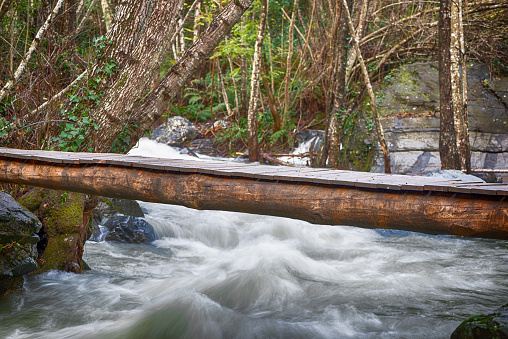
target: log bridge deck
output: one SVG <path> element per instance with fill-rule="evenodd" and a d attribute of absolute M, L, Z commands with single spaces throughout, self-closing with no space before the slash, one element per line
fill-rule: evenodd
<path fill-rule="evenodd" d="M 502 239 L 508 239 L 508 184 L 477 183 L 439 178 L 344 171 L 319 168 L 302 168 L 260 165 L 221 161 L 182 160 L 100 153 L 81 153 L 23 150 L 0 148 L 0 182 L 9 182 L 104 196 L 181 205 L 197 209 L 207 209 L 233 211 L 296 218 L 317 224 L 353 226 L 367 228 L 386 228 L 412 231 L 430 234 L 445 234 Z"/>

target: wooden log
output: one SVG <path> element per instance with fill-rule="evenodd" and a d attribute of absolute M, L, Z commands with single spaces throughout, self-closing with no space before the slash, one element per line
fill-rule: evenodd
<path fill-rule="evenodd" d="M 284 181 L 276 182 L 245 178 L 219 177 L 205 174 L 162 171 L 111 165 L 97 165 L 91 166 L 67 164 L 53 164 L 28 160 L 10 160 L 0 157 L 0 181 L 9 182 L 118 198 L 135 199 L 145 201 L 181 205 L 196 209 L 223 210 L 293 218 L 324 225 L 346 225 L 367 228 L 397 229 L 432 234 L 446 234 L 501 239 L 508 239 L 508 206 L 504 196 L 423 191 L 396 191 L 342 186 L 324 185 Z"/>

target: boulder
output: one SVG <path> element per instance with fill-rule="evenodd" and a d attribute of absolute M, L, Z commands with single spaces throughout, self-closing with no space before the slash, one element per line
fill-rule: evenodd
<path fill-rule="evenodd" d="M 23 284 L 23 275 L 33 272 L 37 269 L 37 243 L 40 241 L 37 232 L 41 229 L 42 225 L 35 215 L 26 210 L 9 195 L 0 191 L 0 296 L 19 290 Z"/>
<path fill-rule="evenodd" d="M 194 139 L 190 144 L 189 151 L 195 152 L 195 153 L 218 157 L 220 152 L 216 149 L 212 139 Z"/>
<path fill-rule="evenodd" d="M 190 142 L 195 139 L 198 134 L 196 127 L 188 120 L 182 117 L 177 116 L 171 118 L 165 123 L 156 128 L 152 135 L 150 139 L 158 142 L 166 144 L 173 147 L 183 147 Z"/>
<path fill-rule="evenodd" d="M 32 188 L 19 198 L 18 202 L 38 217 L 43 226 L 39 233 L 41 241 L 39 248 L 40 265 L 36 273 L 54 269 L 77 273 L 82 273 L 82 256 L 85 242 L 91 233 L 88 227 L 91 213 L 97 202 L 97 198 L 89 198 L 85 195 L 79 193 L 50 190 L 41 188 Z M 48 242 L 43 244 L 44 240 Z"/>
<path fill-rule="evenodd" d="M 150 243 L 156 239 L 156 233 L 152 226 L 149 223 L 142 219 L 130 216 L 117 215 L 110 218 L 106 221 L 101 229 L 102 233 L 102 238 L 106 241 L 141 244 L 146 243 Z"/>
<path fill-rule="evenodd" d="M 109 218 L 117 214 L 128 215 L 136 217 L 144 217 L 144 213 L 139 205 L 135 200 L 131 200 L 115 198 L 109 198 L 103 197 L 94 211 L 94 215 L 96 213 L 100 214 L 101 218 Z"/>
<path fill-rule="evenodd" d="M 135 217 L 144 217 L 145 215 L 137 201 L 124 199 L 101 197 L 99 202 L 92 214 L 91 223 L 90 227 L 92 231 L 91 240 L 97 241 L 101 241 L 103 237 L 100 227 L 106 220 L 116 215 L 127 215 Z"/>
<path fill-rule="evenodd" d="M 476 315 L 462 322 L 452 334 L 450 339 L 481 339 L 485 338 L 494 339 L 508 339 L 508 303 L 494 312 L 486 315 Z"/>

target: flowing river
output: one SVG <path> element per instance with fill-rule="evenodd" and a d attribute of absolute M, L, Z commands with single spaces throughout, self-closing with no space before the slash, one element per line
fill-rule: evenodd
<path fill-rule="evenodd" d="M 81 275 L 52 271 L 25 279 L 25 292 L 0 299 L 0 338 L 325 338 L 448 338 L 461 321 L 474 314 L 490 312 L 508 301 L 508 242 L 502 241 L 423 235 L 409 232 L 368 230 L 342 226 L 321 226 L 290 219 L 217 211 L 198 211 L 183 207 L 139 202 L 146 213 L 145 219 L 157 230 L 158 239 L 150 245 L 123 244 L 103 242 L 87 242 L 83 259 L 93 268 Z"/>

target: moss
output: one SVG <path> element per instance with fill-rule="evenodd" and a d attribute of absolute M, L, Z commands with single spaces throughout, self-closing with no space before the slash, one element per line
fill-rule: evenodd
<path fill-rule="evenodd" d="M 27 193 L 25 194 L 17 200 L 21 205 L 33 213 L 33 212 L 38 210 L 44 199 L 44 191 L 46 190 L 39 188 L 34 188 Z"/>
<path fill-rule="evenodd" d="M 84 239 L 83 220 L 83 216 L 85 205 L 85 199 L 83 195 L 79 193 L 50 190 L 39 188 L 35 188 L 19 199 L 20 203 L 31 210 L 43 223 L 44 229 L 48 236 L 48 244 L 42 255 L 40 262 L 40 266 L 36 273 L 38 273 L 48 270 L 55 269 L 75 272 L 77 273 L 81 272 L 81 257 Z"/>
<path fill-rule="evenodd" d="M 41 258 L 39 267 L 35 272 L 36 274 L 55 269 L 65 271 L 71 271 L 77 273 L 81 272 L 81 267 L 72 260 L 75 256 L 76 248 L 80 246 L 77 243 L 78 237 L 65 234 L 51 237 L 49 242 Z"/>
<path fill-rule="evenodd" d="M 68 194 L 66 199 L 62 200 L 62 193 L 59 191 L 50 191 L 47 198 L 47 203 L 49 204 L 50 208 L 46 210 L 44 221 L 46 225 L 52 225 L 51 229 L 47 229 L 48 234 L 71 234 L 80 231 L 83 220 L 83 207 L 84 203 L 82 194 L 71 192 L 64 192 Z"/>

